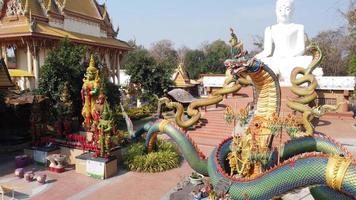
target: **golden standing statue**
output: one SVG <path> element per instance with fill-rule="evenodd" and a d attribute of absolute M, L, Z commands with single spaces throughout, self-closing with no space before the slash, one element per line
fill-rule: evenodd
<path fill-rule="evenodd" d="M 90 128 L 94 118 L 96 112 L 95 111 L 95 107 L 96 101 L 98 98 L 100 91 L 100 86 L 101 86 L 100 82 L 99 71 L 95 66 L 94 58 L 92 54 L 91 56 L 90 62 L 89 66 L 86 71 L 85 77 L 83 80 L 83 84 L 81 94 L 82 92 L 82 98 L 83 104 L 82 115 L 84 118 L 83 126 L 87 128 Z"/>

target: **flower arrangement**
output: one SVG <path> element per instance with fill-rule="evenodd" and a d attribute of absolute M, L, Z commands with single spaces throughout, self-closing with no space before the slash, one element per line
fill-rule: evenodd
<path fill-rule="evenodd" d="M 244 108 L 241 108 L 236 114 L 233 110 L 231 106 L 227 106 L 224 112 L 224 119 L 226 123 L 230 124 L 234 123 L 234 125 L 236 121 L 239 121 L 239 123 L 241 126 L 245 126 L 247 124 L 248 112 L 249 114 L 249 109 L 248 107 Z"/>
<path fill-rule="evenodd" d="M 270 130 L 272 135 L 277 135 L 279 130 L 281 130 L 283 127 L 284 121 L 281 119 L 279 117 L 277 113 L 273 113 L 271 117 L 268 121 L 267 126 Z"/>
<path fill-rule="evenodd" d="M 247 124 L 247 120 L 249 111 L 249 108 L 247 107 L 245 108 L 241 108 L 238 113 L 237 112 L 236 118 L 239 122 L 241 126 L 245 126 Z"/>
<path fill-rule="evenodd" d="M 284 120 L 284 124 L 282 125 L 286 128 L 288 135 L 292 138 L 296 138 L 298 135 L 299 130 L 298 121 L 294 115 L 288 114 L 288 115 Z"/>
<path fill-rule="evenodd" d="M 224 112 L 224 119 L 227 124 L 232 124 L 235 120 L 235 114 L 231 106 L 230 106 L 226 107 L 226 108 Z"/>

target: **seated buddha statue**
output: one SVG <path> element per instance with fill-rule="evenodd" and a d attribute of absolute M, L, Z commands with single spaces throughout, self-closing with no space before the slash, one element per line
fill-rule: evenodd
<path fill-rule="evenodd" d="M 310 64 L 312 60 L 312 56 L 304 56 L 305 46 L 305 42 L 304 25 L 291 23 L 291 19 L 293 15 L 294 9 L 294 4 L 293 0 L 277 0 L 276 4 L 276 8 L 277 24 L 270 26 L 265 29 L 264 44 L 264 50 L 260 53 L 256 55 L 256 58 L 261 60 L 275 72 L 279 78 L 280 82 L 290 86 L 290 75 L 292 70 L 296 67 L 302 67 L 306 68 Z"/>

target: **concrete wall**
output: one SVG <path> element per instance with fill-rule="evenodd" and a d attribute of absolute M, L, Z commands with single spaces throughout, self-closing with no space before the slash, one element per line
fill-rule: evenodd
<path fill-rule="evenodd" d="M 90 35 L 98 37 L 102 36 L 101 29 L 100 31 L 100 26 L 98 23 L 89 21 L 87 20 L 76 18 L 69 16 L 65 16 L 64 23 L 64 29 L 68 31 L 75 32 L 83 34 Z"/>
<path fill-rule="evenodd" d="M 61 20 L 51 19 L 49 22 L 49 24 L 50 26 L 62 29 L 64 29 L 64 25 L 62 21 Z"/>

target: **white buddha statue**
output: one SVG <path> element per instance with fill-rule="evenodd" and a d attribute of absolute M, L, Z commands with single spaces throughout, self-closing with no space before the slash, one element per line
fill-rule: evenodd
<path fill-rule="evenodd" d="M 256 55 L 256 58 L 260 59 L 274 71 L 279 77 L 281 85 L 291 85 L 290 80 L 290 75 L 292 70 L 297 66 L 306 68 L 310 64 L 312 60 L 312 56 L 303 56 L 305 49 L 305 42 L 304 25 L 291 23 L 291 19 L 294 11 L 294 0 L 277 0 L 276 7 L 277 24 L 266 28 L 265 30 L 264 43 L 264 50 L 260 53 Z"/>

